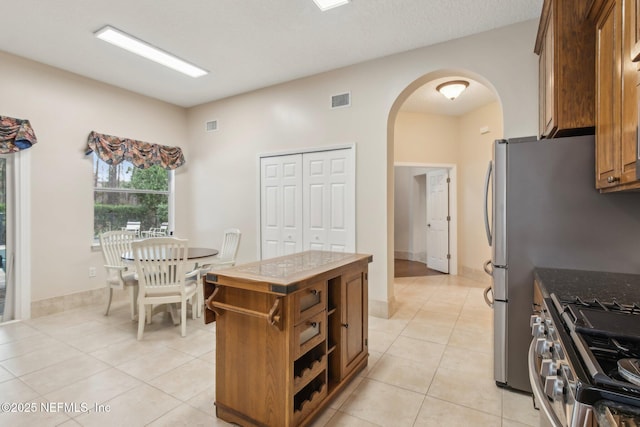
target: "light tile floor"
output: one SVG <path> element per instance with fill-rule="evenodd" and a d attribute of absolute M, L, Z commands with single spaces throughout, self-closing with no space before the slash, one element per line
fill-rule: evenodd
<path fill-rule="evenodd" d="M 216 418 L 213 404 L 215 373 L 215 324 L 204 326 L 202 319 L 188 320 L 187 337 L 181 339 L 179 329 L 161 315 L 154 317 L 154 323 L 146 327 L 143 342 L 136 341 L 136 323 L 129 320 L 127 300 L 115 303 L 109 318 L 102 315 L 102 307 L 92 307 L 0 326 L 0 401 L 13 404 L 12 412 L 0 411 L 0 426 L 229 426 Z M 529 396 L 500 389 L 492 379 L 492 311 L 484 304 L 481 284 L 461 277 L 443 275 L 396 279 L 395 287 L 398 309 L 391 319 L 369 318 L 370 364 L 315 422 L 313 426 L 498 426 L 509 427 L 538 425 L 538 415 Z"/>

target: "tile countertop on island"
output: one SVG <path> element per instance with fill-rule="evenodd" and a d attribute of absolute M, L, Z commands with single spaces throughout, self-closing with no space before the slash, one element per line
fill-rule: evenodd
<path fill-rule="evenodd" d="M 301 283 L 322 273 L 345 266 L 358 261 L 369 263 L 373 260 L 372 255 L 366 254 L 335 252 L 311 250 L 299 253 L 238 265 L 234 267 L 218 270 L 213 270 L 207 273 L 207 281 L 216 282 L 225 277 L 226 281 L 240 280 L 251 284 L 257 290 L 261 288 L 265 291 L 282 294 L 288 294 L 296 291 Z"/>
<path fill-rule="evenodd" d="M 560 300 L 575 300 L 578 294 L 582 300 L 604 299 L 611 301 L 619 300 L 628 302 L 632 301 L 640 308 L 640 274 L 633 274 L 593 271 L 551 268 L 534 268 L 534 278 L 538 283 L 545 299 L 554 293 Z"/>

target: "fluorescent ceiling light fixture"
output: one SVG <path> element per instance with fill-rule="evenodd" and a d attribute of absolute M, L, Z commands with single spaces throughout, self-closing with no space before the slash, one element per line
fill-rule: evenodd
<path fill-rule="evenodd" d="M 350 2 L 350 0 L 313 0 L 317 6 L 322 10 L 320 11 L 325 11 L 336 7 L 344 5 Z"/>
<path fill-rule="evenodd" d="M 468 86 L 469 82 L 462 80 L 456 80 L 443 83 L 437 86 L 436 90 L 449 99 L 453 100 L 459 96 Z"/>
<path fill-rule="evenodd" d="M 128 51 L 195 78 L 208 74 L 208 72 L 198 67 L 184 61 L 145 42 L 135 38 L 125 33 L 110 26 L 106 26 L 94 33 L 96 37 L 102 40 L 124 49 Z"/>

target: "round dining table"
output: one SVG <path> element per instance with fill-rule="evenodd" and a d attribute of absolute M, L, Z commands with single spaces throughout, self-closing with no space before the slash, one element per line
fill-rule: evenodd
<path fill-rule="evenodd" d="M 210 258 L 218 255 L 219 251 L 216 249 L 210 248 L 192 247 L 188 247 L 187 258 L 189 260 L 201 260 L 206 258 Z M 122 259 L 126 261 L 135 261 L 135 259 L 132 252 L 126 252 L 122 255 Z"/>
<path fill-rule="evenodd" d="M 199 263 L 203 263 L 206 264 L 206 260 L 215 256 L 220 252 L 216 249 L 212 248 L 192 247 L 187 247 L 187 260 L 195 261 L 195 265 L 192 270 L 195 270 L 199 268 Z M 163 304 L 152 311 L 151 318 L 156 313 L 160 311 L 166 311 L 170 313 L 174 325 L 179 325 L 180 321 L 177 315 L 176 306 L 177 305 L 173 304 Z M 126 252 L 122 254 L 122 259 L 128 263 L 135 263 L 135 258 L 132 252 Z"/>

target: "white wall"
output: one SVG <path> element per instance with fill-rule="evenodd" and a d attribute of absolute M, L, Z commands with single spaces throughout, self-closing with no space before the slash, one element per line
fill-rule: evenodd
<path fill-rule="evenodd" d="M 484 182 L 488 164 L 492 157 L 492 146 L 494 141 L 503 137 L 502 128 L 502 112 L 498 103 L 492 103 L 463 116 L 463 124 L 460 128 L 459 171 L 458 199 L 459 203 L 459 235 L 458 242 L 460 266 L 459 273 L 468 277 L 489 282 L 491 277 L 486 275 L 482 269 L 483 263 L 491 258 L 491 252 L 486 236 L 484 221 Z M 484 134 L 480 133 L 480 127 L 489 127 L 489 132 Z"/>
<path fill-rule="evenodd" d="M 186 143 L 186 111 L 182 108 L 154 100 L 12 55 L 0 52 L 0 114 L 30 120 L 39 142 L 30 149 L 31 167 L 31 229 L 32 301 L 40 300 L 105 287 L 102 254 L 91 250 L 93 231 L 93 197 L 91 160 L 84 155 L 88 135 L 92 130 L 162 144 L 183 146 L 189 159 Z M 186 203 L 186 167 L 176 173 L 178 203 Z M 91 265 L 97 268 L 97 277 L 89 279 L 88 270 Z M 185 230 L 184 217 L 177 228 Z"/>
<path fill-rule="evenodd" d="M 394 258 L 399 259 L 406 259 L 426 263 L 427 259 L 426 216 L 426 187 L 427 179 L 426 175 L 429 170 L 437 170 L 437 168 L 432 168 L 396 166 L 394 177 L 394 231 L 395 235 L 394 244 Z"/>
<path fill-rule="evenodd" d="M 393 310 L 393 280 L 390 267 L 393 261 L 393 144 L 393 126 L 398 108 L 410 93 L 426 81 L 448 72 L 470 76 L 496 91 L 502 102 L 505 134 L 511 136 L 535 134 L 537 124 L 537 58 L 532 51 L 538 21 L 529 22 L 340 69 L 189 109 L 188 120 L 190 151 L 197 160 L 189 170 L 199 207 L 188 212 L 191 234 L 201 244 L 218 240 L 222 229 L 233 225 L 243 230 L 243 239 L 239 254 L 241 262 L 257 259 L 259 237 L 258 210 L 258 153 L 350 143 L 357 143 L 357 251 L 374 254 L 369 277 L 370 312 L 375 315 L 386 316 Z M 329 109 L 329 96 L 349 90 L 352 95 L 352 107 L 334 110 Z M 219 131 L 204 133 L 204 122 L 218 119 Z"/>
<path fill-rule="evenodd" d="M 491 150 L 493 141 L 502 137 L 502 112 L 498 102 L 494 102 L 459 117 L 403 112 L 398 114 L 395 126 L 395 162 L 416 162 L 428 164 L 447 163 L 458 165 L 457 188 L 457 215 L 451 219 L 459 230 L 457 240 L 458 274 L 487 282 L 490 278 L 482 271 L 482 265 L 490 256 L 490 248 L 486 239 L 483 219 L 484 199 L 484 179 L 487 165 L 491 158 Z M 401 246 L 394 251 L 402 252 L 409 241 L 409 236 L 404 236 L 407 231 L 404 222 L 410 220 L 407 213 L 397 209 L 410 206 L 399 202 L 408 190 L 403 187 L 412 184 L 404 178 L 401 183 L 395 183 L 396 195 L 395 244 Z M 490 130 L 482 135 L 480 129 L 485 127 Z M 396 178 L 399 171 L 405 168 L 396 168 Z"/>
<path fill-rule="evenodd" d="M 496 90 L 502 101 L 505 136 L 532 135 L 537 128 L 537 58 L 532 51 L 538 21 L 530 21 L 501 29 L 356 65 L 189 109 L 180 108 L 0 52 L 0 114 L 30 119 L 41 142 L 32 149 L 32 297 L 34 301 L 103 287 L 100 253 L 90 250 L 93 209 L 90 163 L 83 155 L 87 134 L 92 130 L 164 144 L 183 146 L 188 164 L 177 172 L 176 232 L 198 244 L 218 244 L 223 229 L 233 224 L 244 231 L 239 256 L 241 262 L 257 259 L 258 229 L 258 153 L 351 143 L 357 143 L 357 251 L 374 254 L 369 277 L 370 313 L 382 316 L 391 314 L 393 299 L 393 280 L 390 267 L 393 261 L 393 144 L 393 125 L 398 107 L 414 88 L 442 73 L 466 74 Z M 335 110 L 328 109 L 331 94 L 352 91 L 352 107 Z M 219 131 L 205 134 L 204 122 L 217 118 Z M 88 267 L 97 265 L 99 274 L 95 279 L 88 279 Z"/>

